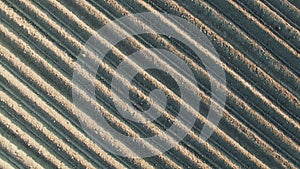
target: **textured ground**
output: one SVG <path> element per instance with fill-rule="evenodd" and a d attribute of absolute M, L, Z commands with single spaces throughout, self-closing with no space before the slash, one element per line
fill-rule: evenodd
<path fill-rule="evenodd" d="M 300 3 L 296 0 L 194 0 L 190 1 L 182 0 L 145 1 L 141 0 L 116 1 L 108 0 L 77 0 L 71 1 L 57 0 L 0 0 L 0 7 L 0 126 L 0 168 L 143 168 L 300 168 L 300 14 Z M 227 85 L 227 100 L 223 116 L 213 136 L 206 142 L 199 142 L 198 138 L 209 106 L 214 101 L 210 99 L 210 82 L 204 67 L 183 45 L 168 37 L 153 35 L 143 35 L 125 40 L 107 55 L 107 68 L 100 67 L 96 88 L 97 100 L 95 105 L 104 109 L 112 125 L 130 135 L 148 136 L 169 126 L 168 120 L 162 120 L 151 126 L 140 126 L 125 120 L 116 112 L 108 96 L 110 72 L 114 67 L 115 61 L 145 46 L 159 46 L 175 53 L 191 65 L 191 69 L 196 73 L 199 80 L 198 93 L 203 99 L 196 123 L 192 130 L 178 146 L 159 156 L 141 159 L 132 159 L 113 155 L 95 144 L 82 130 L 72 103 L 72 76 L 78 54 L 90 36 L 107 23 L 128 14 L 149 11 L 167 12 L 184 18 L 196 25 L 210 40 L 220 55 L 221 63 L 226 75 Z M 176 89 L 172 92 L 170 99 L 175 108 L 169 107 L 170 115 L 176 115 Z M 158 80 L 157 73 L 149 72 Z M 141 88 L 147 91 L 147 87 Z"/>

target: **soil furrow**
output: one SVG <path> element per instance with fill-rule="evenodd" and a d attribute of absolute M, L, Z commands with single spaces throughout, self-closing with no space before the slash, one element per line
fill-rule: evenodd
<path fill-rule="evenodd" d="M 300 131 L 300 117 L 296 112 L 300 110 L 298 69 L 297 62 L 300 58 L 299 51 L 299 27 L 297 20 L 299 8 L 291 1 L 275 2 L 258 2 L 253 0 L 246 2 L 229 0 L 220 2 L 208 1 L 187 2 L 179 0 L 177 2 L 169 0 L 154 2 L 135 0 L 125 2 L 106 0 L 102 2 L 77 0 L 69 3 L 62 0 L 36 1 L 32 2 L 21 0 L 21 6 L 16 0 L 0 2 L 0 37 L 1 75 L 0 92 L 3 112 L 0 116 L 1 130 L 10 133 L 3 132 L 0 137 L 8 139 L 1 146 L 5 155 L 0 155 L 0 159 L 14 167 L 22 165 L 33 167 L 27 159 L 34 161 L 37 167 L 43 160 L 52 165 L 65 167 L 75 165 L 90 168 L 106 167 L 123 168 L 154 168 L 158 166 L 173 168 L 218 168 L 222 167 L 235 168 L 267 168 L 271 167 L 296 168 L 299 164 L 300 141 L 297 136 Z M 87 137 L 78 121 L 78 116 L 82 117 L 87 126 L 103 136 L 103 141 L 108 142 L 126 154 L 134 154 L 130 146 L 113 138 L 111 134 L 98 125 L 94 118 L 84 113 L 72 103 L 72 91 L 106 117 L 113 127 L 132 137 L 139 137 L 162 133 L 167 125 L 161 122 L 146 123 L 141 127 L 133 122 L 124 120 L 113 106 L 111 98 L 120 105 L 126 104 L 116 93 L 111 92 L 109 77 L 92 77 L 88 71 L 90 67 L 76 61 L 79 53 L 87 39 L 94 34 L 99 42 L 111 49 L 107 61 L 100 60 L 95 54 L 89 55 L 108 76 L 114 76 L 129 88 L 136 95 L 150 104 L 151 100 L 142 90 L 149 91 L 149 89 L 141 84 L 133 85 L 137 80 L 130 82 L 120 74 L 114 74 L 114 68 L 117 66 L 113 57 L 121 60 L 128 59 L 128 50 L 141 50 L 153 45 L 161 46 L 174 53 L 190 65 L 192 70 L 198 73 L 201 81 L 205 81 L 199 88 L 170 65 L 164 67 L 176 77 L 182 79 L 185 84 L 202 98 L 203 105 L 207 108 L 211 105 L 223 111 L 223 117 L 218 127 L 207 120 L 204 115 L 192 107 L 152 74 L 143 70 L 129 58 L 129 63 L 133 69 L 143 72 L 141 76 L 166 94 L 172 101 L 190 111 L 199 121 L 190 132 L 182 122 L 179 128 L 190 133 L 177 146 L 163 154 L 155 157 L 140 159 L 124 158 L 108 153 Z M 126 41 L 131 49 L 127 49 L 110 44 L 109 40 L 98 36 L 95 30 L 119 17 L 145 11 L 153 12 L 164 22 L 205 53 L 225 70 L 227 87 L 217 81 L 218 77 L 213 77 L 207 73 L 202 63 L 194 60 L 194 54 L 179 43 L 167 37 L 157 35 L 146 24 L 144 28 L 153 33 L 148 36 L 129 37 Z M 181 26 L 161 16 L 158 11 L 179 15 L 193 23 L 208 36 L 220 55 L 221 62 L 200 44 L 189 37 Z M 91 99 L 85 88 L 80 89 L 72 84 L 72 72 L 80 66 L 86 67 L 78 73 L 86 80 L 92 83 L 96 90 L 96 100 Z M 210 83 L 218 84 L 228 95 L 225 110 L 220 107 L 219 98 L 210 98 Z M 171 123 L 176 119 L 174 107 L 162 108 L 156 101 L 152 106 Z M 207 141 L 199 140 L 202 124 L 206 124 L 215 130 L 215 134 Z M 165 64 L 158 54 L 149 52 L 151 58 L 160 63 Z M 158 151 L 156 146 L 147 142 L 144 146 L 154 152 Z M 115 26 L 117 33 L 127 35 L 122 28 Z M 164 136 L 171 143 L 175 142 L 174 136 Z M 11 133 L 17 139 L 8 144 Z M 15 115 L 22 116 L 22 120 L 13 121 Z M 146 117 L 137 113 L 136 118 L 142 120 Z M 26 146 L 26 141 L 31 143 L 32 150 Z M 253 35 L 253 31 L 259 32 L 263 36 Z M 56 147 L 64 153 L 52 151 Z M 31 131 L 41 132 L 42 137 Z M 129 112 L 135 112 L 131 107 Z M 286 54 L 288 59 L 282 58 Z M 288 14 L 293 16 L 287 19 Z"/>
<path fill-rule="evenodd" d="M 57 167 L 62 168 L 67 168 L 67 166 L 59 160 L 44 147 L 37 142 L 36 142 L 34 138 L 33 138 L 22 130 L 21 128 L 17 126 L 8 118 L 1 114 L 0 115 L 0 122 L 8 128 L 13 132 L 25 142 L 30 145 L 31 148 L 37 151 L 38 151 L 39 155 L 43 156 L 44 157 Z"/>
<path fill-rule="evenodd" d="M 299 22 L 300 14 L 300 10 L 298 9 L 294 6 L 288 2 L 288 0 L 277 1 L 275 0 L 269 0 L 267 1 L 265 0 L 261 1 L 270 7 L 270 8 L 283 18 L 285 18 L 283 19 L 291 24 L 291 25 L 299 30 L 300 30 L 300 20 Z"/>
<path fill-rule="evenodd" d="M 0 146 L 7 150 L 7 151 L 13 155 L 22 162 L 23 162 L 24 165 L 31 168 L 42 168 L 42 166 L 34 161 L 34 160 L 23 151 L 10 142 L 8 139 L 1 134 L 0 133 L 0 137 L 1 143 L 0 141 Z"/>
<path fill-rule="evenodd" d="M 238 1 L 238 3 L 242 6 L 246 6 L 249 13 L 251 13 L 254 17 L 258 19 L 259 22 L 266 26 L 265 29 L 270 31 L 274 33 L 274 36 L 277 36 L 287 43 L 299 53 L 300 47 L 300 35 L 299 30 L 298 30 L 292 26 L 282 18 L 264 4 L 263 2 L 259 1 Z"/>

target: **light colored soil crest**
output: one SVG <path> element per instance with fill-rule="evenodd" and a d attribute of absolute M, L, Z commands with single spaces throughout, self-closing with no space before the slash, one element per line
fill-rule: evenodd
<path fill-rule="evenodd" d="M 251 31 L 238 20 L 234 20 L 220 10 L 220 2 L 202 1 L 186 2 L 167 0 L 154 4 L 139 0 L 127 2 L 105 0 L 101 3 L 92 1 L 77 0 L 68 5 L 63 1 L 19 1 L 0 1 L 1 20 L 0 25 L 0 86 L 1 110 L 5 109 L 6 114 L 1 112 L 0 117 L 1 128 L 5 125 L 14 135 L 8 138 L 0 134 L 0 150 L 8 154 L 0 154 L 0 168 L 13 168 L 19 165 L 32 168 L 42 168 L 43 164 L 38 162 L 44 161 L 58 168 L 100 168 L 104 166 L 112 168 L 185 168 L 189 167 L 208 168 L 274 168 L 278 167 L 295 168 L 300 165 L 300 141 L 298 136 L 300 132 L 300 99 L 299 91 L 300 87 L 299 70 L 295 61 L 300 61 L 299 44 L 295 43 L 300 39 L 299 20 L 299 9 L 286 0 L 280 2 L 251 0 L 243 7 L 242 2 L 229 0 L 221 2 L 231 7 L 231 11 L 245 15 L 247 22 L 255 25 L 257 29 L 262 30 L 264 37 L 271 39 L 269 44 L 251 35 Z M 108 23 L 118 14 L 125 15 L 142 10 L 157 12 L 163 8 L 168 12 L 172 12 L 193 23 L 211 40 L 221 54 L 221 61 L 217 63 L 223 67 L 227 77 L 227 87 L 220 86 L 227 91 L 228 100 L 220 128 L 216 128 L 213 137 L 206 142 L 199 140 L 199 133 L 196 129 L 189 132 L 187 138 L 171 151 L 150 159 L 125 159 L 107 152 L 86 136 L 75 117 L 78 116 L 76 105 L 73 105 L 70 90 L 73 86 L 71 70 L 77 66 L 72 52 L 83 48 L 87 35 L 94 35 L 97 29 L 93 26 L 93 22 Z M 76 89 L 81 96 L 102 112 L 113 125 L 130 136 L 139 137 L 139 133 L 130 125 L 113 114 L 112 110 L 94 100 L 89 100 L 89 96 L 80 89 Z M 207 81 L 212 78 L 201 65 L 193 61 L 189 55 L 181 50 L 165 37 L 152 34 L 151 38 L 163 45 L 187 63 Z M 177 103 L 187 106 L 177 95 L 151 75 L 145 73 L 144 78 L 152 82 L 164 91 Z M 111 95 L 110 90 L 106 85 L 93 77 L 89 77 L 88 72 L 82 72 L 83 76 L 94 84 L 95 88 L 107 96 Z M 203 104 L 220 106 L 203 90 L 191 85 L 202 99 Z M 40 131 L 52 143 L 46 144 L 23 127 Z M 95 57 L 95 61 L 108 74 L 113 73 L 115 68 Z M 149 101 L 149 97 L 128 82 L 124 81 L 135 94 Z M 134 48 L 141 49 L 146 48 L 141 41 L 132 37 L 128 40 Z M 156 105 L 156 108 L 169 120 L 173 122 L 176 117 Z M 120 60 L 128 57 L 119 49 L 113 46 L 112 51 Z M 154 133 L 163 132 L 157 125 L 150 123 L 145 128 Z M 15 138 L 30 145 L 30 151 L 26 148 L 9 142 Z M 205 116 L 191 109 L 199 122 L 203 123 L 207 121 Z M 279 43 L 278 49 L 286 52 L 287 56 L 279 56 L 271 46 Z M 216 20 L 206 21 L 196 13 L 207 13 Z M 13 117 L 18 116 L 32 126 L 19 125 Z M 132 151 L 128 147 L 114 139 L 116 145 L 123 151 Z M 94 119 L 88 118 L 87 124 L 91 127 L 97 126 Z M 272 23 L 285 26 L 279 30 L 267 25 Z M 100 128 L 95 129 L 106 134 L 108 140 L 111 134 Z M 56 133 L 58 126 L 67 133 Z M 54 150 L 47 145 L 56 145 L 60 150 Z M 173 26 L 171 22 L 162 17 L 161 20 Z M 258 102 L 255 102 L 246 96 L 254 97 Z M 155 151 L 151 145 L 144 145 Z M 244 42 L 240 46 L 235 42 Z M 44 111 L 48 118 L 43 117 Z M 57 82 L 50 81 L 55 78 Z M 145 29 L 149 29 L 145 24 Z M 216 79 L 211 80 L 216 83 Z"/>

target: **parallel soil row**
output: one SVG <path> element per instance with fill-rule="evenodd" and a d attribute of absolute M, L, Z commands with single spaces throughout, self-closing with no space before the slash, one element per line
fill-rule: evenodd
<path fill-rule="evenodd" d="M 300 82 L 299 75 L 300 51 L 299 9 L 288 1 L 259 1 L 253 0 L 245 2 L 239 1 L 195 1 L 191 2 L 166 0 L 155 3 L 138 0 L 130 0 L 125 2 L 105 0 L 104 2 L 77 0 L 73 2 L 57 1 L 19 1 L 0 1 L 0 72 L 1 103 L 0 128 L 7 133 L 0 136 L 1 143 L 0 161 L 4 168 L 15 167 L 22 165 L 35 168 L 50 168 L 55 167 L 64 168 L 185 168 L 297 168 L 300 164 L 300 137 L 300 101 L 299 96 Z M 94 54 L 90 56 L 99 66 L 101 77 L 91 77 L 88 71 L 89 67 L 76 62 L 79 53 L 90 36 L 96 35 L 96 31 L 104 25 L 124 15 L 146 11 L 157 12 L 167 12 L 184 18 L 196 25 L 210 39 L 220 56 L 220 61 L 206 52 L 208 56 L 224 69 L 226 76 L 226 86 L 219 83 L 216 77 L 208 74 L 205 67 L 189 49 L 171 38 L 156 34 L 145 24 L 144 28 L 153 34 L 128 38 L 120 45 L 113 46 L 103 37 L 97 37 L 100 42 L 112 48 L 105 61 L 100 59 Z M 103 136 L 103 140 L 117 147 L 124 153 L 132 154 L 131 146 L 117 140 L 97 123 L 95 119 L 84 113 L 72 103 L 72 88 L 80 97 L 102 113 L 113 127 L 131 137 L 142 137 L 162 133 L 176 118 L 176 104 L 190 111 L 197 119 L 192 131 L 188 131 L 183 123 L 178 124 L 182 130 L 186 130 L 188 134 L 177 146 L 161 155 L 142 159 L 126 158 L 112 154 L 96 144 L 83 130 L 78 118 L 84 116 L 87 126 Z M 144 92 L 152 90 L 136 80 L 129 81 L 119 74 L 113 73 L 118 64 L 116 60 L 128 59 L 132 68 L 143 72 L 141 77 L 156 88 L 165 92 L 173 105 L 165 108 L 156 103 L 151 105 L 160 112 L 165 120 L 141 125 L 123 118 L 114 107 L 113 97 L 117 104 L 123 105 L 126 103 L 110 90 L 110 78 L 113 74 L 124 84 L 129 87 L 130 91 L 148 104 L 152 99 Z M 174 53 L 188 64 L 193 72 L 197 75 L 199 82 L 197 86 L 153 52 L 149 55 L 154 61 L 162 64 L 185 84 L 202 98 L 201 111 L 195 110 L 170 87 L 164 83 L 153 73 L 144 71 L 127 57 L 131 52 L 145 49 L 158 46 Z M 206 116 L 210 105 L 222 109 L 218 99 L 212 99 L 210 92 L 210 83 L 215 83 L 228 94 L 221 122 L 216 126 L 207 120 Z M 73 71 L 81 66 L 86 67 L 80 75 L 95 86 L 96 100 L 91 99 L 84 89 L 73 86 L 72 77 Z M 200 139 L 201 129 L 205 123 L 216 130 L 213 135 L 207 142 Z M 163 17 L 158 13 L 162 20 L 188 40 L 193 41 L 178 24 Z M 177 136 L 167 136 L 163 138 L 173 144 Z M 154 152 L 159 150 L 147 142 L 144 146 Z M 117 26 L 115 31 L 122 34 L 128 34 Z M 135 114 L 135 118 L 144 120 L 144 115 Z M 138 103 L 134 103 L 136 107 L 143 108 Z M 195 44 L 201 47 L 202 43 Z"/>

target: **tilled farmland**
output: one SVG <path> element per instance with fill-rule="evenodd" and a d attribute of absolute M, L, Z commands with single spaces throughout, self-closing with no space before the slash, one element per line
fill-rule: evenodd
<path fill-rule="evenodd" d="M 0 164 L 1 168 L 300 168 L 300 2 L 295 0 L 194 0 L 190 1 L 178 0 L 147 1 L 139 0 L 118 1 L 106 0 L 102 1 L 86 0 L 65 1 L 61 0 L 0 0 L 0 99 Z M 187 45 L 171 37 L 158 34 L 145 24 L 141 26 L 150 32 L 129 37 L 115 44 L 107 44 L 112 47 L 101 60 L 95 56 L 91 57 L 98 66 L 95 77 L 91 77 L 88 72 L 79 72 L 82 79 L 93 84 L 94 89 L 91 93 L 86 89 L 74 85 L 74 73 L 77 68 L 86 66 L 86 70 L 91 69 L 86 65 L 82 65 L 79 58 L 89 39 L 97 35 L 97 31 L 106 25 L 120 18 L 144 12 L 150 12 L 156 15 L 161 23 L 165 23 L 179 32 L 180 24 L 168 20 L 163 13 L 177 16 L 189 22 L 205 35 L 218 54 L 219 59 L 211 58 L 225 72 L 226 84 L 219 82 L 220 77 L 211 75 L 205 65 Z M 194 116 L 195 122 L 189 131 L 184 123 L 177 124 L 188 134 L 176 146 L 160 154 L 142 158 L 127 157 L 113 153 L 101 145 L 85 131 L 81 119 L 82 115 L 88 120 L 86 125 L 96 133 L 101 133 L 105 142 L 119 148 L 120 154 L 135 152 L 130 145 L 118 140 L 110 133 L 97 125 L 97 118 L 92 117 L 73 100 L 79 96 L 84 103 L 88 103 L 95 109 L 100 111 L 108 123 L 117 131 L 129 137 L 138 138 L 147 138 L 166 132 L 176 121 L 182 106 Z M 177 70 L 170 68 L 174 61 L 166 62 L 155 52 L 152 59 L 167 66 L 166 70 L 175 71 L 176 78 L 184 79 L 182 83 L 200 97 L 199 110 L 196 110 L 180 97 L 182 92 L 170 74 L 154 69 L 144 70 L 129 82 L 122 75 L 114 73 L 121 63 L 134 53 L 149 48 L 157 48 L 169 51 L 186 63 L 196 79 L 195 86 Z M 118 93 L 111 92 L 113 76 L 123 80 L 130 90 L 129 94 L 130 102 L 136 110 L 145 111 L 152 105 L 162 115 L 154 121 L 143 123 L 134 122 L 123 117 L 115 104 L 126 105 L 124 99 L 118 97 Z M 166 96 L 166 106 L 162 108 L 160 103 L 151 103 L 151 91 L 162 90 Z M 207 120 L 212 105 L 222 111 L 222 116 L 216 125 Z M 211 91 L 215 83 L 218 89 L 224 91 L 227 95 L 224 109 L 221 102 Z M 201 139 L 202 129 L 208 124 L 215 130 L 208 139 Z M 172 133 L 162 139 L 171 144 L 176 142 L 177 134 Z M 152 152 L 159 152 L 158 148 L 148 142 L 145 146 Z M 145 119 L 143 115 L 135 114 L 136 118 Z M 138 64 L 132 63 L 136 69 L 141 69 Z M 91 99 L 90 94 L 94 94 L 95 98 Z M 210 56 L 210 51 L 203 53 Z M 192 36 L 186 39 L 192 41 Z M 196 46 L 203 45 L 197 42 Z"/>

